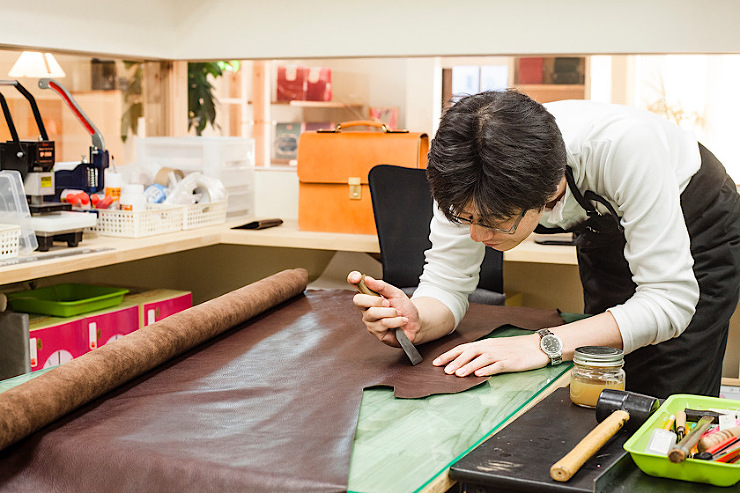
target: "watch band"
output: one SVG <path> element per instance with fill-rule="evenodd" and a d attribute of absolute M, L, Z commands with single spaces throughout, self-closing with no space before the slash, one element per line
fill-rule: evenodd
<path fill-rule="evenodd" d="M 540 349 L 547 355 L 550 360 L 550 365 L 557 365 L 562 363 L 562 341 L 554 334 L 546 328 L 537 331 L 537 333 L 540 337 Z M 551 351 L 547 351 L 543 343 L 544 337 L 547 337 L 557 341 L 557 345 L 558 347 L 556 352 Z"/>

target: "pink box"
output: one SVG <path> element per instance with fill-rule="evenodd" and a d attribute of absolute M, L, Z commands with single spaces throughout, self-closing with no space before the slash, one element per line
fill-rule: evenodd
<path fill-rule="evenodd" d="M 306 94 L 306 80 L 308 72 L 308 67 L 300 66 L 290 65 L 292 66 L 278 66 L 277 83 L 277 89 L 276 100 L 280 102 L 295 100 L 305 100 Z"/>
<path fill-rule="evenodd" d="M 139 293 L 126 295 L 123 302 L 116 307 L 69 318 L 31 315 L 29 321 L 30 337 L 29 341 L 31 372 L 67 362 L 118 338 L 135 331 L 144 326 L 191 307 L 192 303 L 192 294 L 187 291 L 156 289 Z"/>
<path fill-rule="evenodd" d="M 139 306 L 135 304 L 130 304 L 125 302 L 114 309 L 84 315 L 84 324 L 86 332 L 83 336 L 85 337 L 88 351 L 96 348 L 132 332 L 139 328 Z"/>
<path fill-rule="evenodd" d="M 87 352 L 87 342 L 83 336 L 86 325 L 83 317 L 64 318 L 44 316 L 38 317 L 33 316 L 29 321 L 30 336 L 30 354 L 31 372 L 65 363 L 82 355 Z"/>
<path fill-rule="evenodd" d="M 306 100 L 311 101 L 332 101 L 331 69 L 323 67 L 313 67 L 308 70 L 306 85 Z"/>
<path fill-rule="evenodd" d="M 145 326 L 165 318 L 171 315 L 192 307 L 192 296 L 189 292 L 188 294 L 149 303 L 142 304 L 142 310 L 144 318 L 144 324 Z"/>
<path fill-rule="evenodd" d="M 188 291 L 173 290 L 167 289 L 155 289 L 138 293 L 126 295 L 123 302 L 135 304 L 140 307 L 140 317 L 139 328 L 143 327 L 173 314 L 192 307 L 192 293 Z"/>

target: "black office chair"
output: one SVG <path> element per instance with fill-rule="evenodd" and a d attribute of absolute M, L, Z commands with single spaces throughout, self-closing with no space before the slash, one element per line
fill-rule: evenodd
<path fill-rule="evenodd" d="M 391 165 L 377 165 L 370 170 L 368 178 L 376 226 L 379 240 L 383 275 L 383 279 L 393 285 L 402 288 L 409 296 L 417 286 L 425 263 L 424 252 L 432 247 L 429 239 L 430 225 L 433 214 L 433 200 L 424 169 L 410 168 Z M 503 253 L 487 247 L 481 269 L 478 287 L 469 297 L 470 302 L 498 305 L 503 305 L 505 301 L 503 290 Z"/>

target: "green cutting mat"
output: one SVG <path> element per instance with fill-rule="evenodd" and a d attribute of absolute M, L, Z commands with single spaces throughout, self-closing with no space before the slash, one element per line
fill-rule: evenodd
<path fill-rule="evenodd" d="M 572 367 L 571 362 L 525 372 L 496 375 L 481 385 L 459 394 L 438 395 L 420 399 L 398 399 L 392 396 L 392 389 L 370 389 L 364 390 L 352 454 L 348 489 L 353 492 L 381 492 L 385 493 L 418 491 L 444 472 L 462 456 L 481 442 Z M 508 328 L 495 331 L 496 338 L 532 333 L 520 329 Z"/>

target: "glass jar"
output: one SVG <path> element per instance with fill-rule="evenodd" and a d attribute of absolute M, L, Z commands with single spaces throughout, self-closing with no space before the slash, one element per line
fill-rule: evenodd
<path fill-rule="evenodd" d="M 584 346 L 576 349 L 573 358 L 574 366 L 571 372 L 570 394 L 572 403 L 583 407 L 595 408 L 600 394 L 603 389 L 607 388 L 625 390 L 625 373 L 623 369 L 624 362 L 622 350 L 614 348 L 597 346 Z"/>

